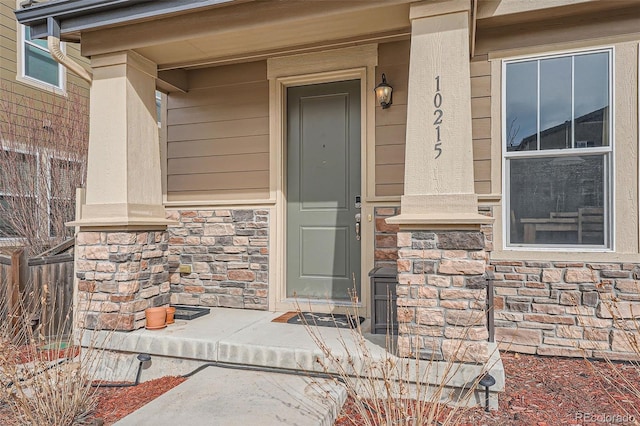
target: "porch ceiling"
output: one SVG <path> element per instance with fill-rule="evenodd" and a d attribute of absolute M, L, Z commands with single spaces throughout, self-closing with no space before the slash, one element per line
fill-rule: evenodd
<path fill-rule="evenodd" d="M 299 1 L 249 3 L 187 14 L 129 25 L 84 32 L 82 36 L 82 53 L 86 56 L 131 49 L 157 63 L 160 71 L 181 68 L 190 68 L 211 64 L 255 59 L 268 56 L 278 52 L 295 52 L 311 50 L 320 46 L 341 46 L 375 39 L 395 37 L 409 33 L 409 0 L 390 0 L 383 2 Z"/>

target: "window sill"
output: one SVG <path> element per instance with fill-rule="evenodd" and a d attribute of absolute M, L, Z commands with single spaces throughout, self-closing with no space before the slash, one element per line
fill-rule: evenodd
<path fill-rule="evenodd" d="M 611 249 L 575 249 L 571 250 L 563 248 L 542 249 L 524 248 L 516 250 L 511 249 L 497 249 L 491 252 L 491 261 L 523 261 L 568 262 L 610 263 L 613 262 L 617 263 L 621 262 L 638 263 L 638 252 L 617 252 Z"/>
<path fill-rule="evenodd" d="M 561 245 L 555 245 L 553 246 L 521 246 L 507 247 L 503 248 L 503 252 L 520 252 L 524 251 L 531 252 L 551 252 L 555 253 L 574 252 L 580 252 L 578 253 L 586 252 L 605 253 L 614 252 L 611 248 L 607 247 L 593 246 L 587 246 Z"/>
<path fill-rule="evenodd" d="M 15 79 L 19 82 L 35 88 L 41 90 L 61 96 L 66 97 L 68 96 L 66 89 L 55 86 L 26 76 L 17 75 Z"/>

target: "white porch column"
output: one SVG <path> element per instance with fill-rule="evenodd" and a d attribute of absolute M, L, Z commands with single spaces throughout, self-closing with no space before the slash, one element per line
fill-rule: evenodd
<path fill-rule="evenodd" d="M 479 214 L 477 197 L 474 191 L 469 46 L 470 0 L 447 0 L 412 3 L 410 14 L 412 29 L 406 142 L 404 195 L 401 199 L 401 214 L 386 220 L 399 225 L 398 242 L 398 322 L 399 326 L 398 349 L 402 356 L 418 356 L 424 359 L 469 362 L 484 362 L 490 357 L 485 306 L 486 300 L 486 266 L 489 258 L 485 236 L 481 231 L 481 225 L 491 223 L 492 219 Z"/>
<path fill-rule="evenodd" d="M 401 215 L 387 221 L 398 224 L 453 224 L 458 225 L 488 223 L 489 219 L 477 213 L 477 197 L 474 192 L 469 55 L 469 0 L 425 1 L 412 5 L 410 15 L 412 29 L 406 140 L 404 193 L 401 202 Z"/>
<path fill-rule="evenodd" d="M 155 80 L 157 73 L 156 64 L 131 51 L 94 56 L 91 62 L 94 78 L 91 89 L 90 126 L 86 202 L 82 207 L 81 216 L 74 224 L 84 227 L 130 227 L 166 225 L 165 213 L 162 204 L 160 156 L 155 100 Z"/>
<path fill-rule="evenodd" d="M 76 254 L 75 272 L 78 279 L 76 313 L 81 326 L 90 329 L 134 330 L 145 326 L 145 308 L 156 306 L 167 306 L 170 301 L 167 225 L 174 222 L 166 219 L 162 201 L 160 155 L 155 99 L 156 64 L 134 52 L 126 51 L 92 57 L 93 79 L 90 98 L 90 128 L 86 196 L 80 210 L 80 217 L 70 224 L 81 228 L 76 238 Z"/>

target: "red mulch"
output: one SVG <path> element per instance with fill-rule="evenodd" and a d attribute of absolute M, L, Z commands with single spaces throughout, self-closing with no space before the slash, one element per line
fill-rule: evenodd
<path fill-rule="evenodd" d="M 499 396 L 499 410 L 486 413 L 480 408 L 469 410 L 459 425 L 488 426 L 508 425 L 512 426 L 599 425 L 604 424 L 629 425 L 640 424 L 625 416 L 625 408 L 631 410 L 639 421 L 640 399 L 624 389 L 619 379 L 624 378 L 640 388 L 640 368 L 626 364 L 617 364 L 612 368 L 605 362 L 590 363 L 582 359 L 543 357 L 505 353 L 501 353 L 507 378 L 505 392 Z M 103 419 L 105 425 L 110 425 L 187 379 L 179 377 L 165 377 L 126 388 L 102 388 L 97 391 L 98 405 L 93 419 Z M 345 406 L 334 426 L 355 425 L 347 419 L 346 413 L 355 413 L 350 399 Z M 618 383 L 606 383 L 599 371 Z M 10 424 L 3 420 L 0 403 L 0 424 Z M 580 420 L 579 416 L 583 413 L 583 418 L 590 416 L 591 421 Z"/>
<path fill-rule="evenodd" d="M 186 380 L 186 378 L 169 376 L 141 383 L 137 386 L 120 388 L 99 388 L 96 393 L 98 404 L 93 416 L 94 419 L 102 419 L 105 425 L 110 425 L 148 403 Z"/>
<path fill-rule="evenodd" d="M 68 348 L 60 349 L 37 349 L 30 345 L 20 346 L 16 352 L 16 364 L 22 364 L 34 361 L 44 362 L 53 361 L 64 358 L 68 359 L 72 359 L 78 356 L 81 350 L 80 346 L 72 346 Z"/>
<path fill-rule="evenodd" d="M 472 409 L 465 413 L 459 424 L 495 426 L 499 425 L 520 426 L 593 425 L 607 424 L 624 425 L 640 425 L 640 399 L 627 391 L 621 379 L 626 379 L 636 387 L 640 389 L 640 368 L 627 364 L 616 364 L 612 367 L 604 361 L 590 363 L 583 359 L 544 357 L 507 353 L 501 353 L 506 375 L 505 392 L 499 395 L 499 410 L 487 413 L 481 408 Z M 355 416 L 354 402 L 350 398 L 344 407 L 334 426 L 350 426 L 359 424 L 351 422 L 349 418 Z M 601 376 L 604 374 L 615 383 L 609 383 Z M 629 414 L 637 416 L 635 420 Z"/>
<path fill-rule="evenodd" d="M 96 409 L 92 416 L 83 424 L 90 425 L 111 425 L 176 386 L 185 381 L 187 379 L 180 377 L 165 377 L 145 382 L 133 387 L 117 388 L 96 388 L 97 405 Z M 9 408 L 0 402 L 0 425 L 5 426 L 20 426 L 10 413 Z"/>

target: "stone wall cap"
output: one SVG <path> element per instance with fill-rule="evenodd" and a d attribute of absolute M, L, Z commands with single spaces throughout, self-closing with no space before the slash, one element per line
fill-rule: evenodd
<path fill-rule="evenodd" d="M 397 277 L 398 271 L 397 273 L 397 268 L 391 267 L 375 267 L 370 271 L 368 275 L 371 277 L 382 277 L 384 278 Z"/>
<path fill-rule="evenodd" d="M 124 217 L 108 217 L 106 218 L 98 218 L 82 219 L 65 223 L 66 226 L 70 227 L 93 228 L 126 228 L 135 227 L 152 228 L 156 229 L 161 228 L 165 228 L 170 225 L 177 225 L 178 221 L 169 219 L 159 218 Z"/>
<path fill-rule="evenodd" d="M 443 225 L 448 227 L 458 225 L 466 225 L 464 226 L 475 225 L 490 224 L 494 222 L 494 218 L 475 213 L 451 213 L 449 214 L 401 214 L 397 216 L 390 217 L 386 219 L 386 223 L 391 224 L 411 226 L 412 225 Z"/>

